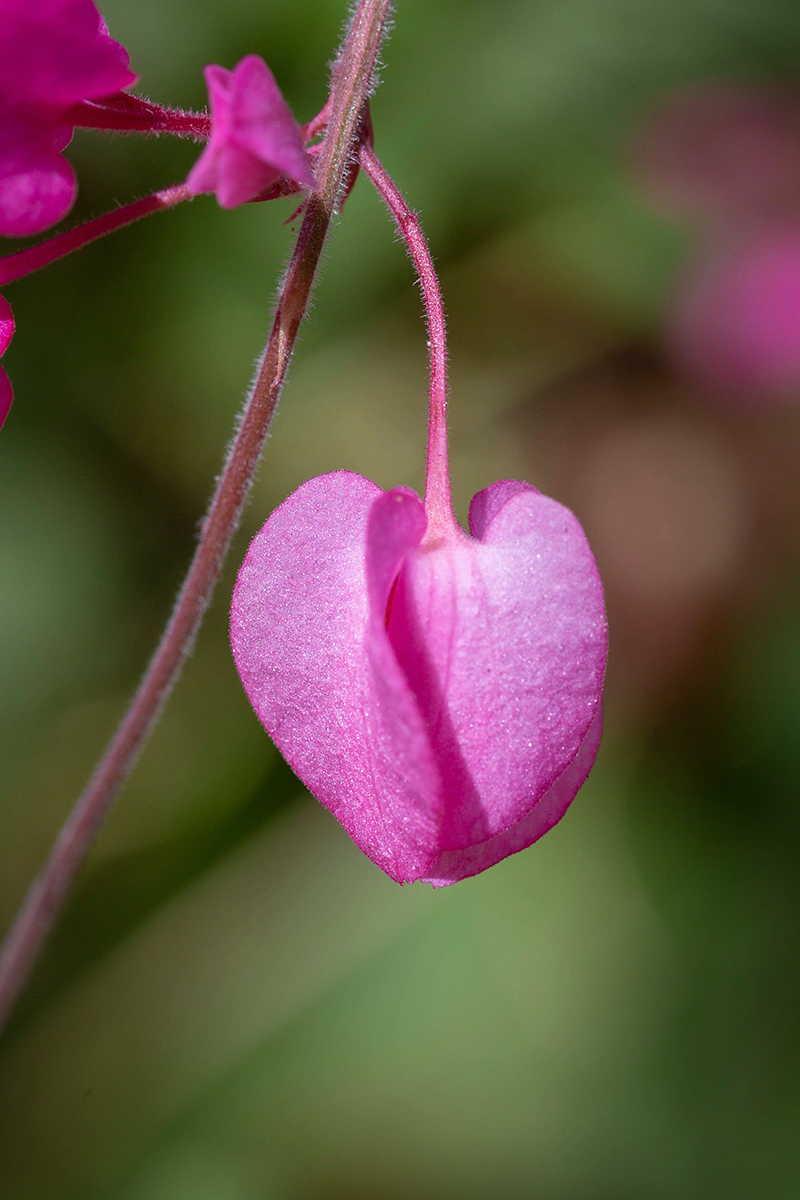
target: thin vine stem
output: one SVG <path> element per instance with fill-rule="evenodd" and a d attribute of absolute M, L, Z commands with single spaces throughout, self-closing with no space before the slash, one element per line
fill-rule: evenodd
<path fill-rule="evenodd" d="M 130 93 L 120 92 L 99 101 L 82 101 L 70 108 L 64 115 L 65 124 L 114 132 L 168 133 L 174 136 L 191 138 L 197 141 L 205 140 L 210 134 L 211 120 L 209 114 L 167 108 Z"/>
<path fill-rule="evenodd" d="M 368 143 L 362 142 L 359 151 L 359 162 L 391 212 L 419 278 L 427 320 L 430 369 L 430 410 L 425 505 L 428 518 L 427 541 L 459 529 L 452 508 L 449 473 L 446 416 L 447 394 L 447 349 L 445 316 L 441 292 L 429 247 L 417 215 L 410 208 L 394 182 Z"/>
<path fill-rule="evenodd" d="M 315 189 L 309 194 L 299 235 L 280 294 L 266 349 L 201 531 L 197 548 L 164 634 L 126 714 L 112 738 L 94 774 L 60 832 L 43 869 L 30 888 L 0 952 L 0 1024 L 1 1028 L 30 973 L 75 875 L 84 860 L 109 809 L 141 751 L 192 648 L 233 534 L 237 529 L 305 312 L 326 236 L 353 163 L 392 0 L 359 0 L 333 68 L 326 136 L 319 153 Z"/>

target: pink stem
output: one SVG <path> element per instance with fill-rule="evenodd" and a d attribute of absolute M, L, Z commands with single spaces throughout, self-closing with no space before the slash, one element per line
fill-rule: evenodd
<path fill-rule="evenodd" d="M 330 115 L 331 101 L 330 96 L 322 109 L 305 125 L 301 129 L 301 133 L 304 143 L 307 143 L 324 132 Z"/>
<path fill-rule="evenodd" d="M 328 228 L 337 208 L 356 144 L 365 106 L 374 85 L 374 71 L 392 0 L 359 0 L 332 72 L 332 101 L 327 134 L 319 159 L 315 189 L 308 196 L 304 218 L 281 293 L 265 352 L 201 531 L 201 535 L 190 568 L 165 631 L 132 702 L 91 779 L 60 832 L 43 869 L 30 888 L 0 952 L 0 1027 L 4 1023 L 34 964 L 73 879 L 88 852 L 111 805 L 145 743 L 193 645 L 247 498 L 306 308 Z"/>
<path fill-rule="evenodd" d="M 127 93 L 119 93 L 96 102 L 83 101 L 75 105 L 64 114 L 65 123 L 73 126 L 129 132 L 156 133 L 166 132 L 180 137 L 190 137 L 200 141 L 207 139 L 210 133 L 211 119 L 207 114 L 166 108 Z"/>
<path fill-rule="evenodd" d="M 78 227 L 31 247 L 0 259 L 0 287 L 43 268 L 99 238 L 140 219 L 153 212 L 170 208 L 182 201 L 193 197 L 186 186 L 182 184 L 163 190 L 107 213 Z"/>
<path fill-rule="evenodd" d="M 429 340 L 430 376 L 430 408 L 425 505 L 429 521 L 426 542 L 460 529 L 453 514 L 450 486 L 446 418 L 447 388 L 447 351 L 445 318 L 440 288 L 427 242 L 416 214 L 411 210 L 370 146 L 365 141 L 360 148 L 358 160 L 391 212 L 418 274 L 426 312 Z"/>

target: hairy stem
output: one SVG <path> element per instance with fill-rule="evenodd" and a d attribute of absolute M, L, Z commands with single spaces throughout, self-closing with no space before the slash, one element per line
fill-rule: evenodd
<path fill-rule="evenodd" d="M 166 630 L 129 709 L 113 737 L 92 778 L 60 832 L 49 857 L 23 903 L 0 954 L 0 1025 L 8 1015 L 37 957 L 74 876 L 92 844 L 104 818 L 142 748 L 194 642 L 248 494 L 308 301 L 324 241 L 357 149 L 357 138 L 372 85 L 376 62 L 392 0 L 359 0 L 332 72 L 332 90 L 326 137 L 318 158 L 315 189 L 309 195 L 300 232 L 278 302 L 270 336 L 241 421 L 203 525 L 199 542 Z"/>
<path fill-rule="evenodd" d="M 448 458 L 446 415 L 447 389 L 447 351 L 445 318 L 441 292 L 429 248 L 417 215 L 411 210 L 394 182 L 368 144 L 362 143 L 359 153 L 360 164 L 391 212 L 418 275 L 424 301 L 428 330 L 430 370 L 430 408 L 425 505 L 428 518 L 427 540 L 434 540 L 459 529 L 452 510 Z"/>
<path fill-rule="evenodd" d="M 208 114 L 166 108 L 130 93 L 120 92 L 99 101 L 83 101 L 75 105 L 64 114 L 65 123 L 74 126 L 127 133 L 167 133 L 200 141 L 204 140 L 210 135 L 211 119 Z"/>

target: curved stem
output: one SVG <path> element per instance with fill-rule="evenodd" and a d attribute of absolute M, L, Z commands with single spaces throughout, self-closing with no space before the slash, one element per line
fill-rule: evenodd
<path fill-rule="evenodd" d="M 402 195 L 369 145 L 362 142 L 359 153 L 360 163 L 392 214 L 418 274 L 425 306 L 429 340 L 430 380 L 430 408 L 425 505 L 428 518 L 427 542 L 460 529 L 453 514 L 450 486 L 446 418 L 447 388 L 447 351 L 445 318 L 441 292 L 429 248 L 417 216 L 408 206 Z"/>
<path fill-rule="evenodd" d="M 170 208 L 184 200 L 194 198 L 185 185 L 181 184 L 168 188 L 116 209 L 46 241 L 0 259 L 0 287 L 45 267 L 91 242 L 154 212 Z"/>
<path fill-rule="evenodd" d="M 248 494 L 308 301 L 325 239 L 350 165 L 362 114 L 372 87 L 374 70 L 392 0 L 359 0 L 332 73 L 332 99 L 327 136 L 320 154 L 316 188 L 309 196 L 303 221 L 281 293 L 268 342 L 240 424 L 204 522 L 195 555 L 164 634 L 129 709 L 111 741 L 92 778 L 61 831 L 43 869 L 29 891 L 0 954 L 0 1024 L 4 1020 L 22 988 L 72 880 L 93 841 L 108 810 L 144 744 L 194 642 Z"/>

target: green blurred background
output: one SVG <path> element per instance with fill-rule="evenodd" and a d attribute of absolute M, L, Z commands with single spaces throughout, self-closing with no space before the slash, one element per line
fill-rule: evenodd
<path fill-rule="evenodd" d="M 800 52 L 800 7 L 787 0 L 401 0 L 374 109 L 377 150 L 423 218 L 441 273 L 451 328 L 453 481 L 462 518 L 471 495 L 498 477 L 524 477 L 572 507 L 586 526 L 607 585 L 611 632 L 606 738 L 595 771 L 562 823 L 535 847 L 452 889 L 398 888 L 367 861 L 282 764 L 241 693 L 227 647 L 226 611 L 237 562 L 271 508 L 308 476 L 344 466 L 386 485 L 422 485 L 426 402 L 425 335 L 410 269 L 381 207 L 362 178 L 338 222 L 250 507 L 195 653 L 160 725 L 103 832 L 9 1031 L 0 1065 L 0 1194 L 4 1200 L 597 1200 L 782 1200 L 800 1193 L 800 471 L 800 410 L 712 405 L 672 377 L 660 348 L 660 318 L 693 236 L 649 211 L 626 166 L 631 139 L 653 102 L 682 82 L 715 78 L 794 81 Z M 121 233 L 7 290 L 18 328 L 5 359 L 17 397 L 0 439 L 0 908 L 10 917 L 123 709 L 166 617 L 268 323 L 276 282 L 291 247 L 289 201 L 224 213 L 205 197 Z M 345 17 L 343 0 L 107 0 L 102 11 L 141 75 L 140 91 L 169 104 L 203 106 L 202 65 L 260 52 L 303 121 L 324 103 L 327 66 Z M 82 187 L 71 222 L 183 177 L 198 151 L 192 145 L 78 133 L 70 150 Z"/>

